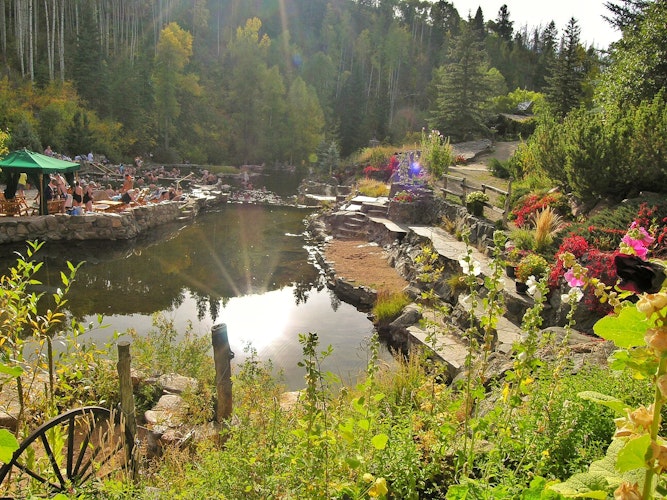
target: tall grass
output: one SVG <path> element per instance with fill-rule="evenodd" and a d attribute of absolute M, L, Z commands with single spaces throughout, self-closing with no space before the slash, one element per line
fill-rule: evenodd
<path fill-rule="evenodd" d="M 554 236 L 562 229 L 564 225 L 562 217 L 555 212 L 549 205 L 535 214 L 533 218 L 533 222 L 535 229 L 535 250 L 539 253 L 543 252 L 549 248 L 553 242 Z"/>
<path fill-rule="evenodd" d="M 377 323 L 382 324 L 386 324 L 392 321 L 398 317 L 406 306 L 411 302 L 410 298 L 403 292 L 398 293 L 380 292 L 372 311 L 374 317 Z"/>
<path fill-rule="evenodd" d="M 372 179 L 360 179 L 356 184 L 356 189 L 358 193 L 365 196 L 374 197 L 385 197 L 389 195 L 389 186 L 386 184 L 380 181 Z"/>

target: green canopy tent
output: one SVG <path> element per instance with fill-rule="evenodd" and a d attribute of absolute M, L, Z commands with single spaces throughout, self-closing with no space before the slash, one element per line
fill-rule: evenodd
<path fill-rule="evenodd" d="M 4 192 L 6 198 L 11 199 L 15 197 L 20 172 L 25 172 L 33 184 L 39 186 L 40 204 L 40 215 L 47 215 L 47 204 L 42 202 L 45 186 L 49 181 L 45 181 L 44 174 L 49 174 L 58 173 L 63 174 L 69 183 L 72 184 L 74 179 L 74 172 L 80 169 L 80 164 L 75 162 L 65 161 L 38 153 L 32 152 L 24 149 L 15 151 L 8 154 L 4 159 L 0 160 L 0 168 L 6 175 L 6 188 Z"/>

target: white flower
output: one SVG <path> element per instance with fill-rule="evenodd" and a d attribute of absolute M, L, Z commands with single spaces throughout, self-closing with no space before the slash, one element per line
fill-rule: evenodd
<path fill-rule="evenodd" d="M 526 285 L 528 286 L 527 293 L 532 296 L 536 300 L 540 300 L 542 297 L 542 293 L 538 285 L 538 280 L 532 275 L 526 280 Z"/>
<path fill-rule="evenodd" d="M 463 274 L 467 275 L 478 276 L 481 272 L 481 267 L 480 263 L 465 256 L 458 259 L 458 261 L 462 269 Z"/>
<path fill-rule="evenodd" d="M 571 287 L 567 294 L 561 294 L 561 302 L 573 303 L 578 302 L 583 298 L 583 291 L 578 287 Z"/>
<path fill-rule="evenodd" d="M 462 295 L 459 300 L 459 306 L 460 304 L 463 308 L 463 309 L 467 311 L 471 310 L 472 306 L 471 301 L 471 296 L 469 295 Z"/>

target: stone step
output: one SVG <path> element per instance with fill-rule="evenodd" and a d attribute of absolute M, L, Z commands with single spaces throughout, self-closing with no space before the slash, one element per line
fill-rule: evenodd
<path fill-rule="evenodd" d="M 448 376 L 452 379 L 463 369 L 468 352 L 468 348 L 460 335 L 453 333 L 443 331 L 435 334 L 435 344 L 433 346 L 427 342 L 428 332 L 414 325 L 407 328 L 410 337 L 410 341 L 426 347 L 430 350 L 447 366 Z"/>

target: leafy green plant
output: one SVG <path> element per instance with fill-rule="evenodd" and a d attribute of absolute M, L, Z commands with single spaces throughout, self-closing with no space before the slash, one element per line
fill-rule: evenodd
<path fill-rule="evenodd" d="M 549 265 L 546 259 L 538 254 L 530 253 L 521 259 L 516 268 L 516 279 L 521 282 L 525 283 L 531 275 L 533 276 L 538 280 L 547 275 L 549 270 Z"/>
<path fill-rule="evenodd" d="M 437 130 L 431 130 L 427 136 L 425 131 L 422 131 L 421 148 L 421 160 L 426 168 L 431 177 L 435 180 L 441 179 L 443 175 L 447 173 L 449 167 L 454 161 L 453 151 L 448 138 L 443 137 Z"/>
<path fill-rule="evenodd" d="M 411 302 L 409 297 L 404 292 L 396 293 L 383 292 L 378 294 L 378 297 L 372 311 L 376 323 L 385 324 L 389 323 L 399 316 L 405 307 Z"/>
<path fill-rule="evenodd" d="M 485 193 L 481 191 L 472 191 L 466 195 L 465 202 L 466 204 L 479 203 L 485 203 L 489 201 L 489 196 Z"/>

